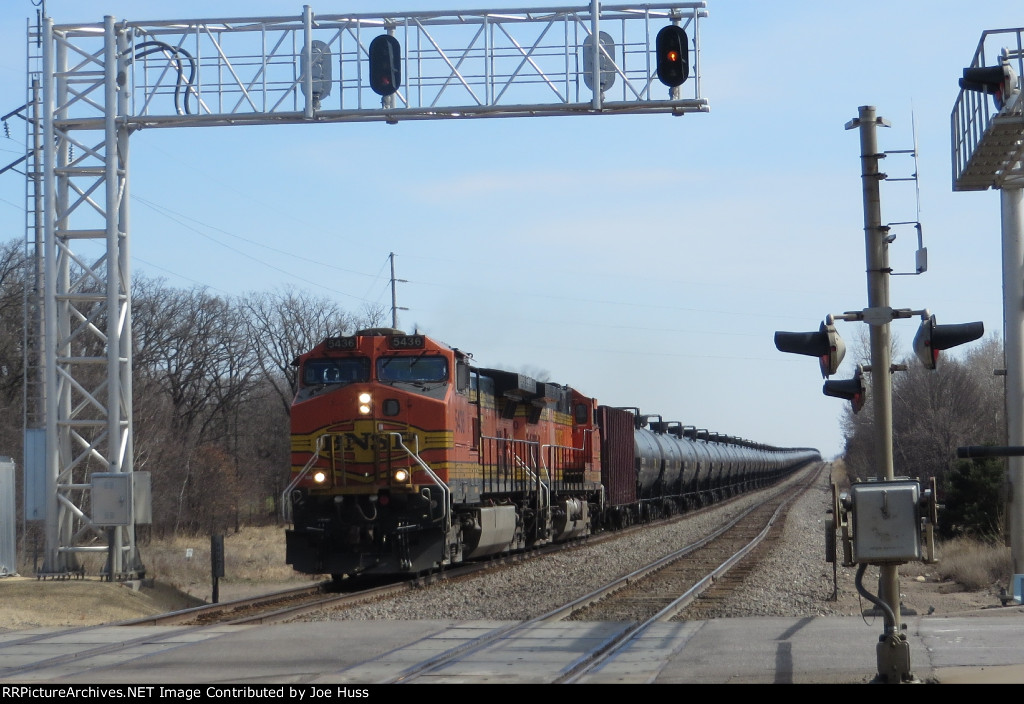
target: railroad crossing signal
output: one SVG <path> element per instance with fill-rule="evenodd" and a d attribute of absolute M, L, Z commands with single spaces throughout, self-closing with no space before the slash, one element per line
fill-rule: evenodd
<path fill-rule="evenodd" d="M 866 390 L 863 379 L 863 367 L 858 365 L 853 378 L 845 380 L 829 380 L 824 383 L 823 393 L 828 396 L 845 399 L 851 401 L 853 413 L 858 413 L 863 407 L 866 400 Z"/>
<path fill-rule="evenodd" d="M 1012 96 L 1019 92 L 1018 78 L 1016 73 L 1004 55 L 1001 65 L 988 67 L 973 67 L 963 69 L 963 76 L 958 83 L 963 90 L 978 92 L 993 95 L 997 109 L 1001 110 L 1009 101 Z"/>
<path fill-rule="evenodd" d="M 845 354 L 845 344 L 832 323 L 822 322 L 818 332 L 790 332 L 776 331 L 774 338 L 776 347 L 780 351 L 801 354 L 818 357 L 822 376 L 826 378 L 835 374 Z"/>
<path fill-rule="evenodd" d="M 984 333 L 983 321 L 959 324 L 937 325 L 934 315 L 922 316 L 922 321 L 913 343 L 914 351 L 926 369 L 934 370 L 937 366 L 939 351 L 951 348 L 980 338 Z"/>
<path fill-rule="evenodd" d="M 370 88 L 377 94 L 384 97 L 394 94 L 401 86 L 401 47 L 399 42 L 393 35 L 379 35 L 371 41 L 368 51 Z"/>
<path fill-rule="evenodd" d="M 678 25 L 668 25 L 658 32 L 656 39 L 657 76 L 662 83 L 670 87 L 678 87 L 687 79 L 689 72 L 688 38 L 684 29 Z"/>

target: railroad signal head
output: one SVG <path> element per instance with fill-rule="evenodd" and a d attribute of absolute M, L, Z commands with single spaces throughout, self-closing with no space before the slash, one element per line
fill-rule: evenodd
<path fill-rule="evenodd" d="M 311 43 L 310 59 L 308 66 L 305 51 L 301 55 L 301 68 L 303 80 L 300 85 L 304 95 L 306 90 L 306 83 L 305 78 L 308 72 L 311 78 L 312 92 L 312 97 L 317 101 L 327 97 L 331 90 L 331 52 L 328 44 L 314 39 Z"/>
<path fill-rule="evenodd" d="M 851 402 L 853 413 L 858 413 L 863 407 L 866 400 L 866 389 L 863 379 L 863 367 L 859 364 L 853 378 L 845 380 L 829 380 L 824 383 L 823 392 L 827 396 L 845 399 Z"/>
<path fill-rule="evenodd" d="M 980 338 L 984 333 L 984 327 L 983 322 L 977 322 L 943 325 L 937 325 L 934 314 L 927 317 L 922 316 L 922 321 L 913 343 L 914 351 L 926 369 L 934 370 L 937 366 L 939 351 L 951 348 Z"/>
<path fill-rule="evenodd" d="M 613 38 L 607 32 L 601 31 L 598 35 L 598 40 L 600 45 L 598 67 L 601 92 L 607 91 L 614 83 L 616 74 L 614 61 L 615 55 L 615 46 Z M 594 69 L 594 59 L 593 36 L 587 38 L 582 48 L 583 62 L 583 77 L 585 85 L 590 89 L 594 89 L 593 73 Z"/>
<path fill-rule="evenodd" d="M 774 338 L 776 347 L 780 351 L 818 357 L 823 379 L 835 374 L 845 354 L 845 344 L 836 330 L 833 324 L 822 322 L 818 332 L 790 332 L 776 331 Z"/>
<path fill-rule="evenodd" d="M 657 75 L 660 81 L 667 86 L 672 87 L 680 86 L 687 79 L 689 72 L 688 38 L 684 29 L 678 25 L 668 25 L 660 30 L 656 37 L 656 65 Z"/>
<path fill-rule="evenodd" d="M 1000 65 L 988 67 L 972 67 L 963 69 L 963 77 L 958 83 L 963 90 L 978 92 L 993 95 L 997 110 L 1001 110 L 1015 93 L 1019 92 L 1018 79 L 1016 72 L 1009 63 L 1008 59 L 1004 56 Z"/>
<path fill-rule="evenodd" d="M 401 49 L 399 41 L 393 36 L 384 34 L 376 37 L 371 41 L 368 51 L 370 88 L 377 94 L 385 97 L 397 92 L 401 85 Z"/>

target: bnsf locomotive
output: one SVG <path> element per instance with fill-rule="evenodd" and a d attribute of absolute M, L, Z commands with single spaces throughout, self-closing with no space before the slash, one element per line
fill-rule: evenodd
<path fill-rule="evenodd" d="M 392 329 L 369 329 L 350 336 L 328 338 L 298 359 L 299 387 L 291 409 L 293 479 L 283 498 L 293 527 L 286 531 L 287 562 L 301 573 L 343 575 L 419 573 L 476 558 L 565 540 L 677 512 L 770 483 L 820 456 L 815 449 L 776 449 L 641 414 L 637 408 L 610 408 L 570 387 L 542 382 L 517 373 L 473 366 L 470 355 L 425 336 Z"/>

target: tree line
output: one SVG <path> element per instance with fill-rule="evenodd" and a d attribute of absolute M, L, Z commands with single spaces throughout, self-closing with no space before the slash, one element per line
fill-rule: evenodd
<path fill-rule="evenodd" d="M 359 314 L 344 310 L 331 300 L 291 289 L 234 296 L 218 295 L 203 287 L 176 288 L 159 279 L 136 275 L 132 283 L 134 469 L 151 473 L 153 522 L 149 529 L 158 535 L 181 532 L 221 532 L 237 524 L 270 520 L 279 514 L 279 497 L 290 478 L 289 408 L 298 382 L 292 360 L 328 336 L 350 334 L 360 328 L 378 326 L 386 319 L 384 307 L 365 306 Z M 20 239 L 0 245 L 0 455 L 12 456 L 21 472 L 25 360 L 23 328 L 26 290 L 31 262 Z M 22 497 L 18 495 L 19 523 Z"/>
<path fill-rule="evenodd" d="M 333 300 L 290 289 L 237 296 L 220 296 L 203 287 L 176 288 L 159 279 L 136 275 L 132 284 L 134 468 L 151 474 L 153 523 L 150 529 L 159 535 L 178 532 L 219 532 L 239 523 L 271 520 L 279 514 L 278 500 L 290 477 L 289 411 L 297 380 L 293 360 L 328 336 L 350 334 L 359 328 L 379 326 L 388 319 L 384 307 L 366 307 L 358 314 L 342 309 Z M 940 531 L 947 536 L 962 533 L 998 534 L 1002 524 L 1004 461 L 957 462 L 956 448 L 964 445 L 1005 445 L 1004 378 L 993 373 L 1004 368 L 1002 344 L 988 337 L 956 357 L 944 353 L 936 371 L 924 370 L 912 355 L 902 360 L 905 370 L 893 374 L 893 450 L 895 475 L 937 480 L 941 502 Z M 10 455 L 21 470 L 24 381 L 24 303 L 31 262 L 20 239 L 0 244 L 0 455 Z M 853 480 L 876 477 L 871 395 L 860 414 L 847 408 L 842 420 L 847 471 Z"/>

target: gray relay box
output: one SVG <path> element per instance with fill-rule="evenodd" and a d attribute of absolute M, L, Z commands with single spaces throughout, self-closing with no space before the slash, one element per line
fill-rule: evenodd
<path fill-rule="evenodd" d="M 852 484 L 851 489 L 853 508 L 853 557 L 855 563 L 881 563 L 918 561 L 922 560 L 921 543 L 920 484 L 913 480 L 898 480 Z"/>

